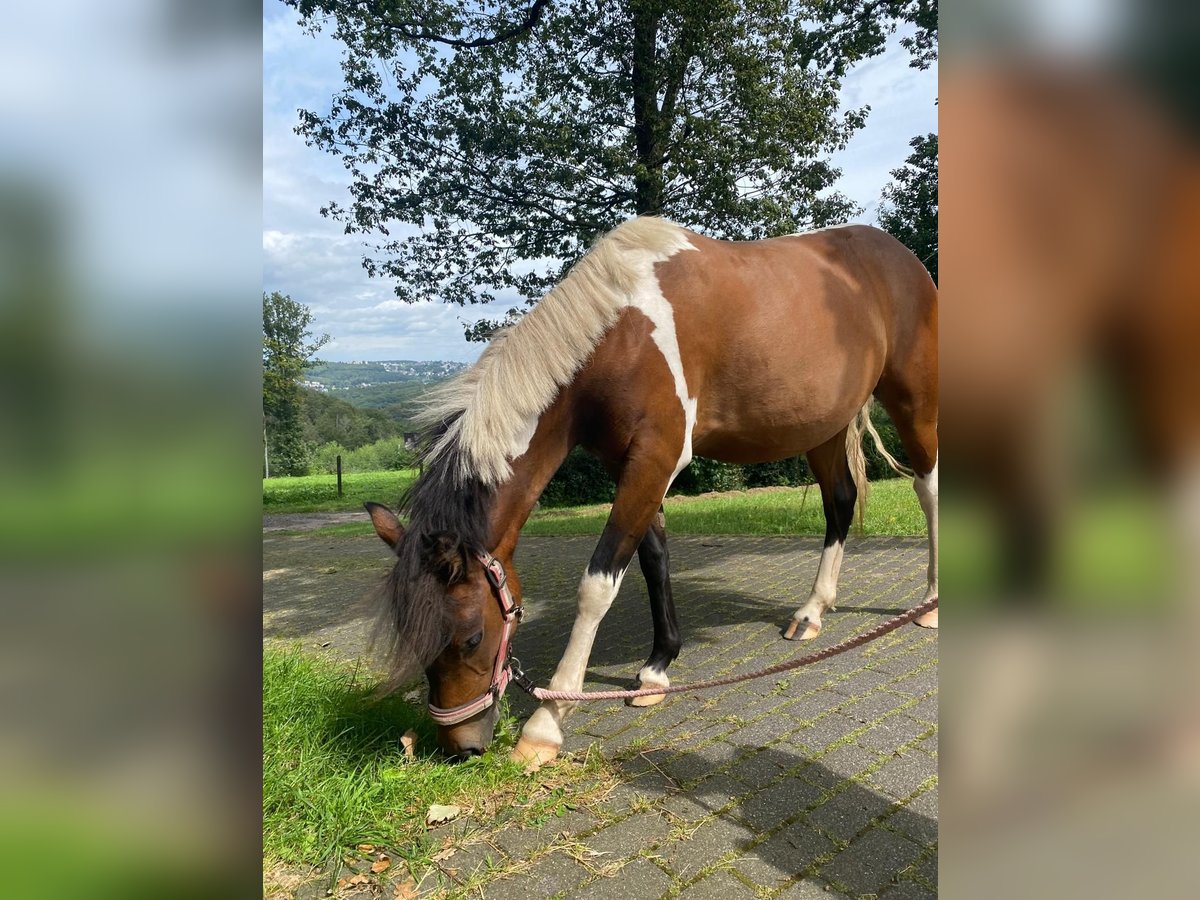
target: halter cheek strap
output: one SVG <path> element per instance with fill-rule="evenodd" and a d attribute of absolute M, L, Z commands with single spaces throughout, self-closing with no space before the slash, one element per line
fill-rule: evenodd
<path fill-rule="evenodd" d="M 431 717 L 440 725 L 453 725 L 465 720 L 490 707 L 500 699 L 512 677 L 511 636 L 523 613 L 522 607 L 514 598 L 507 584 L 506 573 L 500 561 L 488 553 L 476 551 L 475 555 L 482 565 L 500 607 L 504 622 L 493 668 L 492 681 L 488 690 L 473 701 L 450 708 L 441 708 L 430 703 L 428 707 Z"/>

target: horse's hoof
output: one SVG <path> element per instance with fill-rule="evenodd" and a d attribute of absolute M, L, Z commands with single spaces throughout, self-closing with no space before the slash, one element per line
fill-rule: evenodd
<path fill-rule="evenodd" d="M 511 759 L 522 764 L 528 772 L 532 772 L 553 761 L 558 755 L 559 747 L 551 744 L 534 741 L 522 736 L 511 753 Z"/>
<path fill-rule="evenodd" d="M 814 639 L 821 632 L 821 624 L 804 620 L 805 627 L 802 633 L 797 635 L 801 621 L 793 619 L 789 624 L 783 635 L 784 639 L 805 641 Z"/>
<path fill-rule="evenodd" d="M 627 698 L 626 705 L 633 707 L 647 707 L 659 704 L 666 699 L 666 694 L 657 694 Z M 637 689 L 645 689 L 665 686 L 651 683 L 640 683 Z"/>
<path fill-rule="evenodd" d="M 916 618 L 913 622 L 918 626 L 931 629 L 938 629 L 938 609 L 936 608 Z"/>

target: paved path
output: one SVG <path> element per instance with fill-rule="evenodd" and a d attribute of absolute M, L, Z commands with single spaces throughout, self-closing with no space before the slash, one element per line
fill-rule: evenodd
<path fill-rule="evenodd" d="M 657 707 L 636 709 L 610 703 L 584 704 L 570 721 L 565 750 L 582 750 L 595 743 L 618 762 L 624 782 L 593 808 L 575 810 L 538 830 L 513 830 L 460 851 L 451 861 L 461 880 L 481 865 L 514 875 L 490 879 L 483 890 L 489 900 L 565 897 L 824 898 L 875 896 L 895 900 L 933 896 L 937 890 L 937 633 L 908 626 L 866 648 L 788 675 L 670 699 Z M 685 647 L 670 673 L 676 683 L 751 670 L 791 658 L 801 650 L 778 635 L 811 583 L 817 565 L 819 538 L 672 537 L 671 564 Z M 386 557 L 374 538 L 264 534 L 264 636 L 295 640 L 352 656 L 361 652 L 370 611 L 359 601 L 381 577 Z M 596 541 L 591 537 L 525 537 L 516 560 L 525 588 L 528 614 L 517 639 L 519 657 L 540 684 L 547 681 L 572 625 L 575 586 Z M 925 540 L 852 538 L 846 550 L 841 599 L 814 648 L 839 640 L 919 601 L 924 588 Z M 634 567 L 600 630 L 586 688 L 625 687 L 649 650 L 651 625 L 644 585 Z M 532 699 L 513 689 L 511 706 L 522 719 L 534 709 Z M 562 846 L 565 831 L 575 850 L 546 852 L 551 845 Z"/>

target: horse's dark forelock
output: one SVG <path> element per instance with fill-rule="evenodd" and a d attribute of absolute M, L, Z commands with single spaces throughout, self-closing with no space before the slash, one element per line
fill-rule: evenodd
<path fill-rule="evenodd" d="M 385 653 L 389 671 L 384 690 L 396 690 L 423 672 L 444 650 L 452 635 L 446 596 L 447 585 L 435 575 L 424 554 L 425 536 L 436 534 L 453 534 L 468 551 L 486 550 L 488 521 L 494 492 L 478 479 L 461 477 L 457 453 L 450 452 L 433 459 L 400 500 L 398 512 L 409 521 L 398 548 L 396 562 L 384 586 L 381 607 L 374 639 Z"/>

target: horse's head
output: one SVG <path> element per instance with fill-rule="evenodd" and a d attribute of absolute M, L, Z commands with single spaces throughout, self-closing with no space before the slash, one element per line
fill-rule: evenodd
<path fill-rule="evenodd" d="M 458 760 L 482 753 L 491 742 L 499 711 L 499 698 L 508 680 L 508 646 L 521 614 L 519 581 L 481 548 L 467 547 L 458 536 L 445 532 L 407 535 L 395 514 L 385 506 L 369 502 L 367 508 L 378 536 L 398 554 L 392 581 L 392 622 L 397 630 L 397 645 L 423 664 L 428 679 L 430 712 L 438 724 L 438 743 L 445 754 Z"/>

